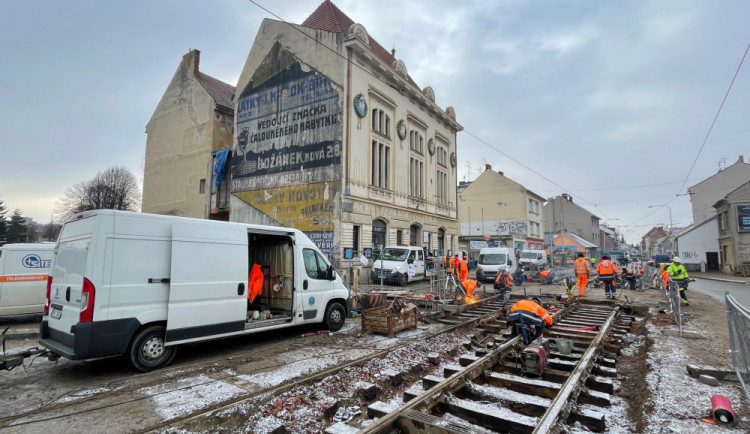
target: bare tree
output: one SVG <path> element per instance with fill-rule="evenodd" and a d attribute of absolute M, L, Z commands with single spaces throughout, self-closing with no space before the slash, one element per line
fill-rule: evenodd
<path fill-rule="evenodd" d="M 64 197 L 56 206 L 58 212 L 65 218 L 84 211 L 98 209 L 111 209 L 137 211 L 140 207 L 140 190 L 135 176 L 124 167 L 111 167 L 106 170 L 97 174 L 93 179 L 75 184 L 69 188 Z"/>

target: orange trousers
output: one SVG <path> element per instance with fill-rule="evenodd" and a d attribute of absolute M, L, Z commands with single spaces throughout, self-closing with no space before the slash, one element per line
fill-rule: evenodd
<path fill-rule="evenodd" d="M 578 285 L 578 295 L 581 296 L 585 296 L 586 288 L 587 286 L 588 276 L 584 274 L 576 276 L 578 277 L 577 287 Z"/>
<path fill-rule="evenodd" d="M 462 267 L 460 270 L 460 280 L 462 281 L 467 279 L 468 275 L 468 269 Z"/>

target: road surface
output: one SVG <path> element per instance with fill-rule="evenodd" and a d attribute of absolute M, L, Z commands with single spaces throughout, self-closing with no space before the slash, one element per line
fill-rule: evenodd
<path fill-rule="evenodd" d="M 688 300 L 690 291 L 700 292 L 711 296 L 720 300 L 723 302 L 727 291 L 745 308 L 750 309 L 750 285 L 742 283 L 738 283 L 719 281 L 706 279 L 696 278 L 696 281 L 689 284 L 688 291 Z"/>

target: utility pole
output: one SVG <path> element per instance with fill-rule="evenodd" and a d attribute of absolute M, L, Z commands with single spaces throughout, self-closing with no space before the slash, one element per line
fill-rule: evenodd
<path fill-rule="evenodd" d="M 565 248 L 565 233 L 566 233 L 564 221 L 564 205 L 565 198 L 561 196 L 561 233 L 562 235 L 561 240 L 562 246 L 561 244 L 562 251 L 561 262 L 561 266 L 564 266 L 566 257 Z"/>

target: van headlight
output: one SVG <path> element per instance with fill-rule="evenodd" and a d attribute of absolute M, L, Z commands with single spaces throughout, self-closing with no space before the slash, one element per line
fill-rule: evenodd
<path fill-rule="evenodd" d="M 394 272 L 400 272 L 402 265 L 401 263 L 400 265 L 398 265 L 394 268 Z"/>

